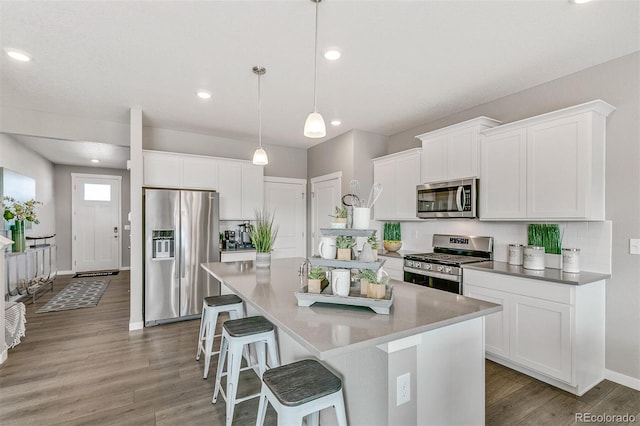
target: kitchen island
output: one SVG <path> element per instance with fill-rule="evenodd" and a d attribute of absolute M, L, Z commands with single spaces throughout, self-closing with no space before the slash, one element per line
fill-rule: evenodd
<path fill-rule="evenodd" d="M 256 270 L 252 261 L 224 263 L 206 263 L 201 266 L 245 301 L 249 315 L 263 315 L 277 327 L 281 363 L 312 357 L 321 360 L 342 376 L 349 422 L 353 425 L 448 424 L 484 424 L 484 316 L 502 310 L 501 306 L 453 294 L 392 280 L 394 299 L 390 315 L 377 314 L 367 308 L 317 303 L 309 307 L 299 307 L 294 293 L 306 285 L 306 279 L 297 275 L 304 258 L 274 259 L 270 269 Z M 398 405 L 397 382 L 399 377 L 408 384 L 407 401 Z M 323 424 L 330 424 L 335 421 L 332 409 L 321 414 Z"/>

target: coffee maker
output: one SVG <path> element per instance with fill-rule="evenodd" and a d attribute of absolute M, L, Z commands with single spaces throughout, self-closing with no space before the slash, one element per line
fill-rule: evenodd
<path fill-rule="evenodd" d="M 236 248 L 253 248 L 253 244 L 251 243 L 250 232 L 250 227 L 251 225 L 247 222 L 246 222 L 239 225 L 238 230 L 236 237 Z"/>
<path fill-rule="evenodd" d="M 237 248 L 236 243 L 236 232 L 232 230 L 225 230 L 224 233 L 224 237 L 222 243 L 222 248 L 225 250 L 232 250 Z"/>

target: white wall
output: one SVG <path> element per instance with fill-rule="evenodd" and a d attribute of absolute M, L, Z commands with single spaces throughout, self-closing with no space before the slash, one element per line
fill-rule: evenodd
<path fill-rule="evenodd" d="M 26 230 L 26 236 L 50 235 L 56 232 L 55 221 L 56 200 L 54 196 L 54 168 L 53 164 L 38 154 L 27 148 L 8 135 L 0 133 L 0 166 L 30 177 L 34 179 L 36 183 L 36 200 L 43 202 L 42 206 L 37 207 L 36 211 L 40 224 L 32 224 L 32 228 Z"/>
<path fill-rule="evenodd" d="M 606 224 L 593 223 L 571 224 L 565 233 L 567 238 L 575 239 L 577 245 L 588 253 L 585 267 L 599 268 L 597 259 L 606 259 L 607 250 L 600 252 L 605 239 L 611 234 L 611 277 L 606 286 L 606 367 L 613 375 L 620 374 L 623 380 L 631 379 L 631 385 L 640 386 L 640 256 L 629 254 L 629 238 L 640 238 L 640 132 L 640 52 L 625 56 L 503 98 L 492 101 L 447 117 L 441 118 L 390 137 L 389 154 L 420 146 L 414 136 L 419 134 L 479 116 L 485 115 L 506 123 L 600 98 L 618 108 L 607 119 L 606 178 L 606 218 L 612 223 L 610 232 Z M 498 255 L 502 256 L 504 245 L 511 236 L 522 235 L 524 228 L 516 224 L 481 224 L 477 231 L 499 237 Z M 414 234 L 428 236 L 435 229 L 449 230 L 454 224 L 439 226 L 424 223 L 404 225 L 403 236 L 409 247 L 426 247 Z"/>

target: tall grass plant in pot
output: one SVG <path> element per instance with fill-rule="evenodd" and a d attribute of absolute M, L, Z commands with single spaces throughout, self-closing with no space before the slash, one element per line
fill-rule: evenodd
<path fill-rule="evenodd" d="M 249 233 L 251 241 L 256 249 L 256 261 L 255 266 L 258 268 L 266 268 L 270 267 L 271 259 L 271 255 L 278 231 L 278 226 L 273 223 L 274 222 L 275 212 L 272 212 L 263 209 L 255 211 L 256 223 L 250 227 Z"/>

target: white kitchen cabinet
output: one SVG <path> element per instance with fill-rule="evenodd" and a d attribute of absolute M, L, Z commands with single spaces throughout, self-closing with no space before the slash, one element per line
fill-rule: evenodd
<path fill-rule="evenodd" d="M 421 183 L 427 183 L 475 177 L 479 176 L 479 141 L 480 131 L 499 125 L 499 121 L 486 117 L 479 117 L 460 123 L 416 136 L 422 143 L 421 176 Z"/>
<path fill-rule="evenodd" d="M 486 316 L 485 319 L 485 343 L 486 351 L 504 357 L 508 357 L 510 352 L 510 339 L 509 319 L 510 315 L 509 311 L 510 305 L 508 302 L 509 294 L 491 289 L 476 286 L 464 283 L 464 295 L 470 297 L 503 306 L 503 310 Z"/>
<path fill-rule="evenodd" d="M 244 161 L 234 160 L 226 160 L 220 159 L 218 167 L 219 175 L 218 174 L 220 198 L 220 220 L 255 220 L 255 210 L 262 208 L 264 188 L 263 187 L 263 168 Z"/>
<path fill-rule="evenodd" d="M 239 261 L 254 261 L 256 258 L 256 251 L 252 250 L 243 250 L 235 251 L 223 251 L 220 253 L 221 263 Z"/>
<path fill-rule="evenodd" d="M 605 220 L 605 133 L 606 117 L 615 109 L 610 104 L 598 100 L 490 129 L 484 131 L 481 138 L 480 207 L 480 220 Z"/>
<path fill-rule="evenodd" d="M 604 379 L 605 285 L 604 280 L 582 285 L 572 285 L 481 271 L 465 268 L 463 276 L 463 295 L 503 305 L 501 315 L 493 314 L 485 318 L 485 348 L 487 358 L 580 396 Z"/>
<path fill-rule="evenodd" d="M 217 190 L 217 182 L 218 176 L 217 163 L 217 159 L 212 157 L 153 151 L 143 151 L 143 181 L 145 186 L 165 188 L 197 189 L 206 190 Z"/>
<path fill-rule="evenodd" d="M 182 182 L 183 164 L 182 157 L 177 154 L 149 151 L 143 151 L 143 182 L 145 186 L 165 188 L 182 188 Z"/>
<path fill-rule="evenodd" d="M 404 281 L 404 274 L 403 270 L 404 264 L 403 258 L 396 256 L 386 256 L 380 255 L 378 260 L 384 260 L 385 262 L 382 268 L 388 273 L 390 278 L 395 280 Z"/>
<path fill-rule="evenodd" d="M 416 187 L 420 182 L 420 172 L 421 148 L 413 149 L 373 159 L 374 169 L 374 182 L 383 185 L 383 190 L 374 206 L 374 219 L 379 220 L 417 220 L 416 211 Z"/>

